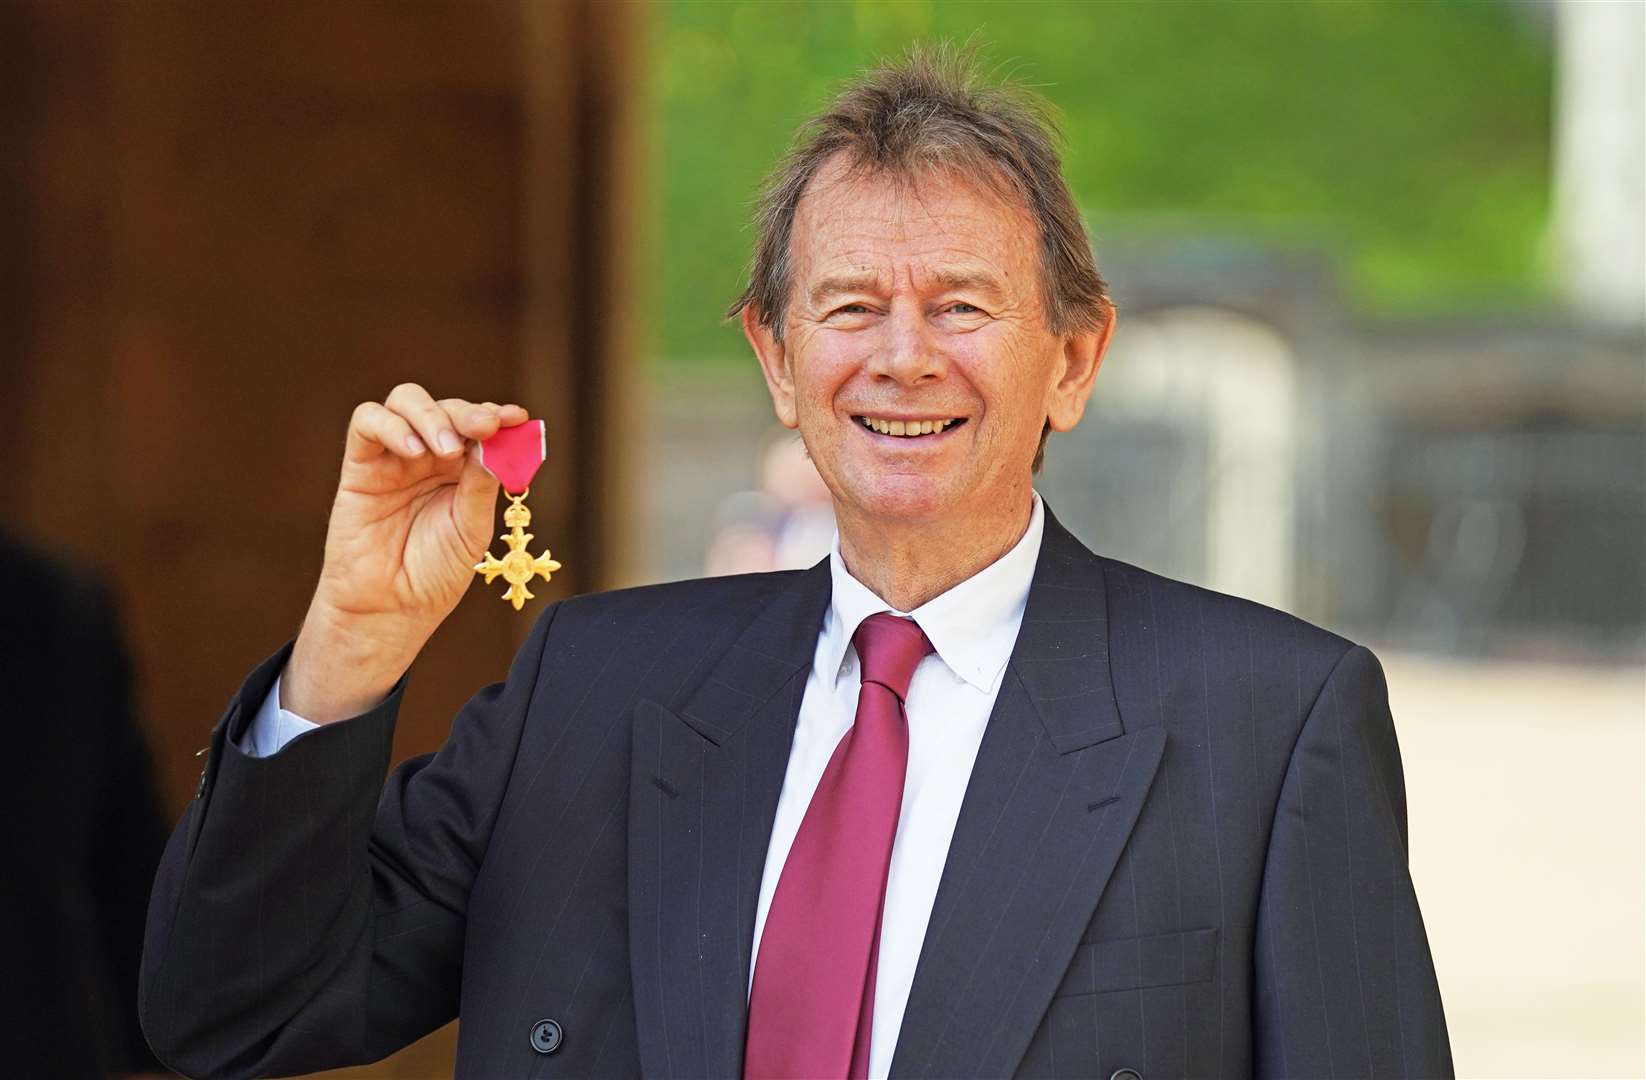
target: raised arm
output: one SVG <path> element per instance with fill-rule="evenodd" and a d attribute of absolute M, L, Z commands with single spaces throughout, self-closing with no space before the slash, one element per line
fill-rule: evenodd
<path fill-rule="evenodd" d="M 327 538 L 325 566 L 300 637 L 252 672 L 213 731 L 202 786 L 168 842 L 149 907 L 139 1005 L 144 1033 L 160 1057 L 179 1071 L 198 1076 L 284 1075 L 377 1060 L 456 1016 L 467 900 L 506 786 L 557 607 L 546 610 L 513 662 L 506 682 L 482 690 L 461 710 L 441 751 L 404 762 L 385 780 L 396 714 L 412 659 L 463 594 L 492 526 L 497 485 L 463 444 L 525 419 L 524 409 L 434 400 L 410 385 L 354 411 Z M 282 670 L 287 704 L 321 726 L 270 757 L 250 757 L 239 748 L 247 724 Z"/>

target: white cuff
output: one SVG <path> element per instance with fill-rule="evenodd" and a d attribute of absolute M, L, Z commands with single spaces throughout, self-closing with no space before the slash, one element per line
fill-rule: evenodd
<path fill-rule="evenodd" d="M 259 758 L 272 756 L 294 739 L 320 726 L 280 707 L 279 700 L 281 679 L 278 675 L 274 683 L 238 744 L 242 752 L 251 757 Z"/>

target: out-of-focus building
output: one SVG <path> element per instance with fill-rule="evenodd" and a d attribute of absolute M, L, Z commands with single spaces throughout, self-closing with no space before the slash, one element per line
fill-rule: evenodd
<path fill-rule="evenodd" d="M 1042 490 L 1063 515 L 1111 554 L 1383 642 L 1447 654 L 1639 657 L 1646 646 L 1646 412 L 1639 333 L 1555 311 L 1400 321 L 1368 319 L 1345 309 L 1318 260 L 1202 241 L 1119 252 L 1108 263 L 1123 295 L 1122 329 L 1082 427 L 1051 442 Z"/>

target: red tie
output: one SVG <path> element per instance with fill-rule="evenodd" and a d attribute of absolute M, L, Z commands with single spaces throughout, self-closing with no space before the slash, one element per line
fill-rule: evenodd
<path fill-rule="evenodd" d="M 781 872 L 762 934 L 750 998 L 744 1080 L 782 1080 L 866 1077 L 872 1025 L 879 931 L 890 858 L 900 811 L 908 752 L 908 734 L 903 705 L 915 667 L 933 646 L 915 622 L 883 612 L 866 618 L 854 634 L 862 680 L 853 728 L 840 740 L 816 789 Z"/>

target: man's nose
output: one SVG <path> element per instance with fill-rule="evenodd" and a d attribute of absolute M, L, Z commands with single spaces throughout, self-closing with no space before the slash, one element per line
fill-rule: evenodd
<path fill-rule="evenodd" d="M 888 377 L 910 386 L 929 378 L 940 378 L 947 367 L 934 329 L 917 303 L 895 304 L 884 325 L 885 333 L 881 348 L 875 349 L 868 366 L 871 374 Z"/>

